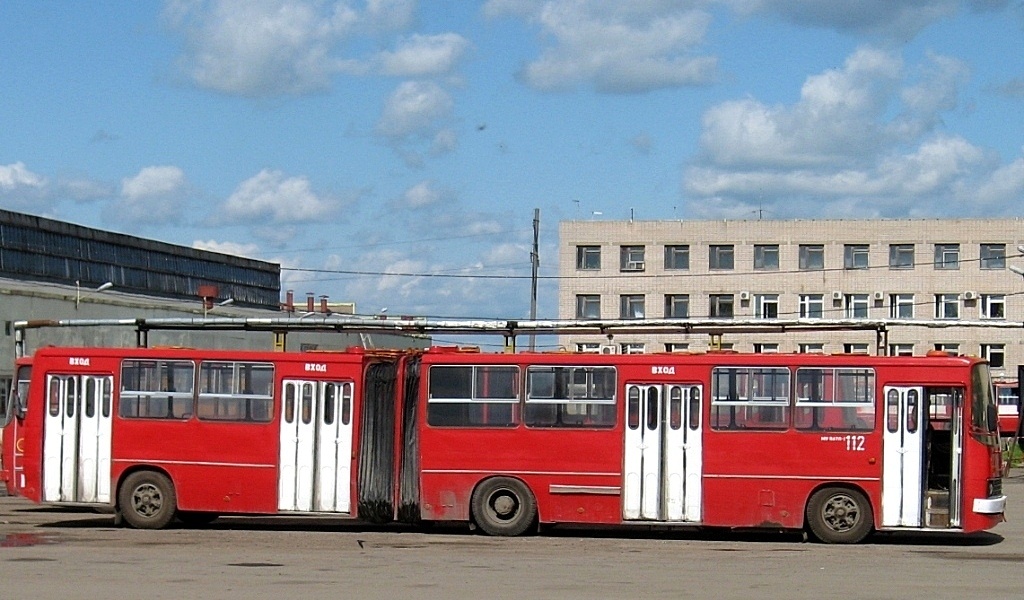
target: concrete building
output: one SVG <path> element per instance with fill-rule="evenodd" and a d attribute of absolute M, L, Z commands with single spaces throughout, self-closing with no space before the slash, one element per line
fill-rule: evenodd
<path fill-rule="evenodd" d="M 0 398 L 6 398 L 13 374 L 15 347 L 15 321 L 235 317 L 275 317 L 300 319 L 312 314 L 354 313 L 352 303 L 329 303 L 325 295 L 315 299 L 312 294 L 294 304 L 290 291 L 282 301 L 279 264 L 169 244 L 0 209 L 0 365 Z M 287 350 L 334 350 L 354 346 L 385 348 L 427 347 L 430 341 L 426 337 L 380 333 L 367 334 L 326 332 L 291 333 L 287 337 Z M 153 331 L 148 338 L 149 346 L 178 346 L 206 348 L 274 349 L 276 337 L 266 331 Z M 27 355 L 42 345 L 128 347 L 138 343 L 134 328 L 73 327 L 27 330 L 25 347 Z"/>
<path fill-rule="evenodd" d="M 884 350 L 890 354 L 921 354 L 934 349 L 989 358 L 995 376 L 1016 376 L 1016 366 L 1024 361 L 1022 330 L 999 326 L 1024 321 L 1024 279 L 1008 268 L 1015 264 L 1024 268 L 1024 258 L 1016 247 L 1024 242 L 1024 219 L 955 219 L 947 220 L 838 220 L 640 221 L 568 221 L 560 224 L 559 319 L 651 319 L 655 318 L 722 319 L 892 319 Z M 833 331 L 773 333 L 731 333 L 726 328 L 720 340 L 721 348 L 747 352 L 876 352 L 876 334 L 871 331 Z M 713 343 L 707 334 L 637 334 L 606 338 L 590 335 L 562 335 L 559 343 L 568 350 L 630 352 L 704 351 Z M 925 322 L 961 322 L 964 326 L 934 328 L 900 325 Z"/>

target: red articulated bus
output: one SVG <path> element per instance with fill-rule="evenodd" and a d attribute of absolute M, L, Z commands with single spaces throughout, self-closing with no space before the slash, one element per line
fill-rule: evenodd
<path fill-rule="evenodd" d="M 205 523 L 221 515 L 337 515 L 373 521 L 466 521 L 493 535 L 518 535 L 545 524 L 696 526 L 738 528 L 805 529 L 824 543 L 856 543 L 873 531 L 926 530 L 969 533 L 992 528 L 1004 517 L 997 408 L 986 362 L 975 358 L 946 356 L 896 357 L 718 353 L 615 355 L 552 353 L 491 354 L 452 348 L 394 352 L 295 353 L 169 349 L 46 348 L 18 362 L 15 389 L 5 410 L 3 473 L 10 491 L 36 502 L 89 505 L 113 511 L 134 528 L 161 528 L 172 522 Z"/>

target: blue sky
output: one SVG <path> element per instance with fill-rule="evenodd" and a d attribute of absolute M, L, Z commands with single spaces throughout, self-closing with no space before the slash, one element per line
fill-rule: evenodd
<path fill-rule="evenodd" d="M 557 222 L 568 219 L 624 219 L 801 218 L 1024 216 L 1024 4 L 1018 0 L 688 0 L 490 0 L 482 3 L 447 0 L 68 2 L 5 1 L 0 9 L 0 207 L 101 228 L 283 264 L 283 288 L 357 303 L 358 312 L 451 317 L 520 318 L 528 316 L 533 209 L 541 209 L 541 276 L 539 317 L 556 317 Z"/>

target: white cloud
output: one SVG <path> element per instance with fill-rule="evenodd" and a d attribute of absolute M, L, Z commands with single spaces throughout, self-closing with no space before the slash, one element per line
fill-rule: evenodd
<path fill-rule="evenodd" d="M 123 178 L 121 182 L 119 196 L 105 208 L 106 218 L 116 222 L 146 225 L 156 225 L 180 222 L 185 213 L 187 184 L 184 173 L 180 168 L 173 166 L 152 166 L 141 169 L 135 176 Z"/>
<path fill-rule="evenodd" d="M 249 243 L 223 242 L 214 240 L 195 240 L 192 245 L 193 248 L 215 252 L 228 255 L 247 257 L 254 258 L 261 252 L 259 246 L 255 244 Z"/>
<path fill-rule="evenodd" d="M 8 193 L 18 189 L 31 188 L 38 190 L 46 186 L 46 179 L 39 175 L 28 170 L 22 162 L 17 162 L 9 165 L 0 165 L 0 192 Z"/>
<path fill-rule="evenodd" d="M 602 92 L 631 93 L 691 85 L 705 85 L 715 78 L 717 59 L 697 53 L 711 20 L 710 14 L 689 3 L 683 4 L 658 0 L 643 2 L 585 2 L 578 0 L 551 0 L 543 3 L 513 2 L 489 2 L 484 13 L 493 16 L 504 14 L 522 16 L 539 26 L 546 39 L 553 39 L 553 44 L 542 51 L 541 56 L 524 67 L 519 77 L 531 87 L 547 91 L 572 89 L 580 85 L 589 85 Z"/>
<path fill-rule="evenodd" d="M 442 192 L 436 188 L 436 183 L 429 180 L 424 180 L 409 188 L 403 195 L 403 204 L 409 208 L 415 209 L 422 208 L 435 204 L 442 198 Z"/>
<path fill-rule="evenodd" d="M 941 131 L 942 114 L 958 107 L 959 90 L 969 75 L 965 65 L 957 60 L 931 54 L 921 67 L 909 68 L 893 53 L 865 47 L 853 52 L 841 68 L 808 77 L 795 104 L 768 106 L 754 99 L 727 101 L 711 108 L 703 116 L 699 156 L 684 172 L 684 191 L 691 199 L 693 216 L 744 218 L 767 212 L 772 219 L 796 215 L 869 216 L 942 215 L 955 211 L 972 214 L 979 202 L 988 201 L 992 214 L 1014 212 L 1013 192 L 1020 189 L 1020 166 L 1001 168 L 995 153 L 976 146 L 961 137 Z M 964 193 L 966 189 L 979 189 L 977 196 Z"/>
<path fill-rule="evenodd" d="M 382 52 L 378 56 L 380 70 L 384 75 L 404 77 L 418 77 L 448 74 L 455 68 L 469 46 L 469 41 L 454 32 L 430 36 L 422 35 L 413 35 L 401 41 L 395 50 Z"/>
<path fill-rule="evenodd" d="M 304 177 L 287 177 L 279 171 L 264 169 L 256 175 L 240 184 L 223 205 L 221 212 L 223 220 L 230 223 L 258 223 L 268 220 L 274 223 L 294 223 L 315 221 L 329 216 L 336 208 L 334 201 L 321 197 L 314 192 L 308 179 Z"/>
<path fill-rule="evenodd" d="M 387 100 L 377 126 L 378 133 L 388 138 L 400 139 L 412 136 L 423 136 L 434 130 L 438 121 L 450 118 L 454 104 L 450 95 L 438 85 L 432 82 L 408 81 L 400 84 Z"/>
<path fill-rule="evenodd" d="M 328 3 L 297 0 L 212 0 L 208 2 L 176 2 L 170 4 L 167 13 L 172 26 L 186 34 L 186 52 L 180 61 L 181 68 L 199 86 L 230 94 L 253 96 L 303 93 L 326 88 L 334 74 L 358 68 L 353 61 L 339 58 L 333 54 L 334 47 L 353 29 L 360 16 L 343 2 Z"/>

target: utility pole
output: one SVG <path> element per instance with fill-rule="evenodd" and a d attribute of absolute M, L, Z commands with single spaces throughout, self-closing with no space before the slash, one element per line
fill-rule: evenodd
<path fill-rule="evenodd" d="M 532 274 L 531 279 L 531 301 L 530 316 L 531 320 L 535 321 L 537 317 L 537 294 L 538 282 L 539 260 L 539 234 L 540 212 L 540 208 L 535 208 L 533 222 L 533 243 L 531 255 Z M 529 347 L 530 351 L 535 351 L 535 335 L 531 334 L 530 337 Z"/>

